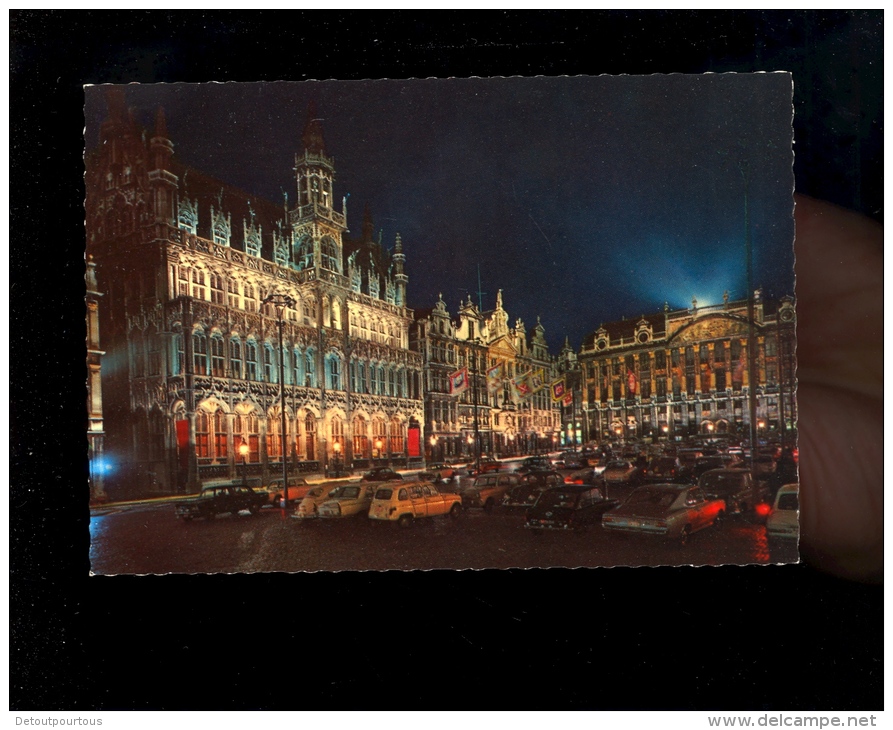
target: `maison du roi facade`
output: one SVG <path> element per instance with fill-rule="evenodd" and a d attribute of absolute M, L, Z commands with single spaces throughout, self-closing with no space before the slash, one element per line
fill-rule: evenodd
<path fill-rule="evenodd" d="M 100 460 L 103 485 L 115 494 L 152 491 L 172 492 L 192 490 L 206 480 L 248 476 L 264 478 L 281 474 L 283 453 L 296 470 L 325 471 L 335 461 L 361 468 L 374 463 L 404 464 L 422 456 L 423 404 L 423 359 L 408 346 L 413 313 L 406 305 L 405 259 L 399 233 L 390 252 L 374 239 L 371 217 L 366 214 L 360 237 L 349 237 L 345 208 L 336 210 L 333 192 L 334 160 L 327 155 L 319 122 L 309 116 L 295 161 L 295 205 L 276 205 L 221 183 L 176 161 L 163 112 L 158 110 L 153 130 L 143 130 L 126 107 L 122 91 L 108 92 L 108 116 L 101 129 L 101 147 L 86 159 L 87 252 L 91 257 L 89 311 L 95 319 L 90 349 L 91 460 Z M 263 301 L 270 294 L 288 297 L 289 305 L 279 310 Z M 281 441 L 282 387 L 285 395 L 285 444 Z M 285 358 L 280 363 L 279 321 Z"/>
<path fill-rule="evenodd" d="M 754 397 L 755 432 L 758 437 L 780 437 L 795 430 L 797 421 L 794 299 L 785 296 L 779 302 L 766 302 L 758 290 L 754 296 L 754 357 L 752 374 L 747 350 L 749 338 L 748 300 L 730 301 L 727 294 L 722 304 L 699 307 L 694 299 L 691 308 L 671 311 L 666 305 L 663 312 L 606 324 L 585 338 L 579 357 L 586 438 L 597 440 L 628 438 L 675 439 L 694 435 L 731 434 L 747 436 L 750 431 L 750 394 Z"/>

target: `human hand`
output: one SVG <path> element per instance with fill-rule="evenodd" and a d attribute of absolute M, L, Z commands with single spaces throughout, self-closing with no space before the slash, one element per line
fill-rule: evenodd
<path fill-rule="evenodd" d="M 866 217 L 798 194 L 796 198 L 797 351 L 801 503 L 801 552 L 806 562 L 841 577 L 880 583 L 883 572 L 883 248 L 882 227 Z"/>

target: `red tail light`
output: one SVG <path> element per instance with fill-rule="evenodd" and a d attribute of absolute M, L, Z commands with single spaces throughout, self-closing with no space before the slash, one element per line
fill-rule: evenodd
<path fill-rule="evenodd" d="M 755 508 L 756 513 L 761 516 L 768 516 L 771 511 L 771 506 L 766 503 L 759 503 Z"/>

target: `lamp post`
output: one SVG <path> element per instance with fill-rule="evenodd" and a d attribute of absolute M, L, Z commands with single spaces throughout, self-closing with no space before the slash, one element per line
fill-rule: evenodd
<path fill-rule="evenodd" d="M 334 475 L 336 478 L 341 476 L 341 451 L 342 447 L 340 441 L 336 441 L 333 443 L 334 461 L 334 469 L 335 473 Z"/>
<path fill-rule="evenodd" d="M 270 294 L 263 299 L 263 304 L 272 304 L 275 309 L 278 328 L 279 350 L 280 409 L 281 413 L 281 446 L 283 489 L 283 509 L 288 510 L 288 481 L 286 443 L 286 410 L 284 372 L 284 346 L 283 341 L 284 311 L 286 307 L 295 308 L 296 302 L 290 295 L 276 294 Z"/>
<path fill-rule="evenodd" d="M 239 447 L 239 452 L 242 458 L 242 464 L 243 486 L 248 486 L 247 477 L 247 457 L 250 451 L 249 446 L 244 440 Z"/>
<path fill-rule="evenodd" d="M 376 455 L 379 460 L 381 459 L 381 450 L 383 445 L 382 441 L 379 437 L 375 442 L 376 451 Z"/>
<path fill-rule="evenodd" d="M 431 453 L 431 462 L 437 462 L 436 453 L 436 447 L 438 442 L 438 438 L 435 434 L 430 437 Z"/>

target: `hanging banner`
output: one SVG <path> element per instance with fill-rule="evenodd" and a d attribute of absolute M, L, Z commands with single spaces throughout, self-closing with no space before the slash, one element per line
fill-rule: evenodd
<path fill-rule="evenodd" d="M 638 380 L 636 376 L 632 371 L 628 369 L 627 374 L 627 379 L 628 393 L 632 395 L 637 392 Z"/>
<path fill-rule="evenodd" d="M 540 367 L 540 369 L 532 373 L 529 380 L 532 393 L 535 393 L 543 389 L 546 385 L 544 369 Z"/>
<path fill-rule="evenodd" d="M 492 395 L 500 390 L 502 382 L 504 362 L 500 362 L 488 370 L 487 371 L 487 389 L 489 394 Z"/>
<path fill-rule="evenodd" d="M 550 391 L 553 402 L 562 402 L 566 394 L 566 387 L 564 378 L 553 381 L 550 385 Z"/>
<path fill-rule="evenodd" d="M 465 367 L 454 373 L 449 376 L 450 386 L 450 395 L 458 395 L 467 390 L 469 384 L 468 381 L 468 369 Z"/>

